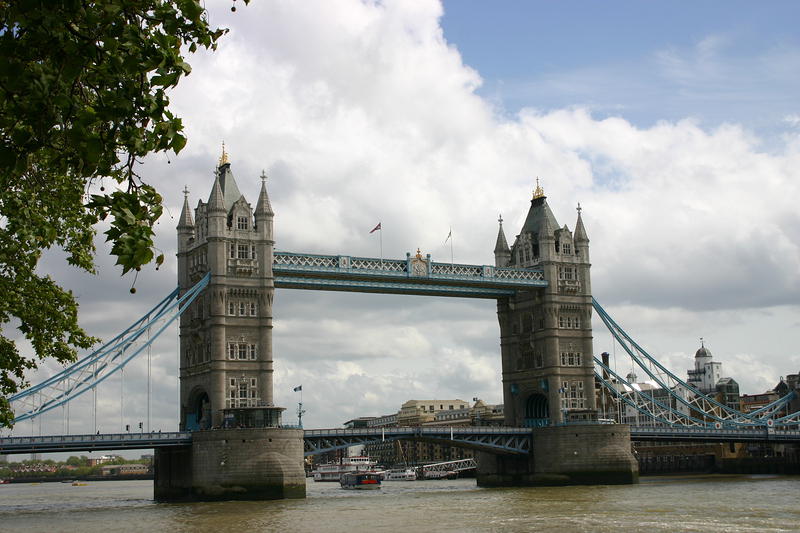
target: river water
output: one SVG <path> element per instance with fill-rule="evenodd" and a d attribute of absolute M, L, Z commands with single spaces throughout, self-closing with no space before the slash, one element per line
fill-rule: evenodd
<path fill-rule="evenodd" d="M 578 487 L 486 489 L 477 487 L 473 479 L 405 482 L 385 482 L 379 491 L 344 491 L 335 483 L 316 483 L 309 480 L 306 500 L 177 504 L 164 504 L 152 502 L 152 481 L 119 481 L 89 482 L 85 487 L 59 483 L 0 485 L 0 532 L 108 532 L 117 531 L 198 532 L 221 533 L 230 531 L 243 532 L 461 532 L 610 531 L 771 532 L 800 530 L 800 477 L 772 476 L 694 476 L 686 477 L 647 477 L 639 485 Z"/>

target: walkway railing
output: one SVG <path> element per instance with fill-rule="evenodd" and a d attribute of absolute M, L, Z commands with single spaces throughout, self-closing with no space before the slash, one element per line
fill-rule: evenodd
<path fill-rule="evenodd" d="M 346 429 L 322 429 L 305 431 L 305 456 L 315 455 L 356 445 L 363 445 L 400 440 L 422 440 L 446 443 L 453 445 L 504 454 L 528 454 L 532 448 L 531 429 L 510 427 L 473 427 L 409 427 Z"/>
<path fill-rule="evenodd" d="M 519 290 L 529 290 L 548 286 L 542 270 L 433 262 L 429 257 L 413 257 L 408 253 L 405 260 L 354 257 L 341 255 L 304 254 L 287 252 L 275 252 L 273 266 L 276 288 L 290 288 L 412 294 L 488 298 L 509 297 Z"/>

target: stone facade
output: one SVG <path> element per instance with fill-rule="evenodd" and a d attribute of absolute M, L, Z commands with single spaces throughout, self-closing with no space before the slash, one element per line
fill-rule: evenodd
<path fill-rule="evenodd" d="M 595 417 L 594 372 L 591 319 L 592 313 L 589 243 L 579 210 L 574 235 L 566 226 L 560 227 L 548 205 L 542 189 L 537 185 L 525 223 L 510 248 L 506 242 L 501 219 L 495 251 L 496 266 L 505 266 L 542 269 L 549 286 L 539 291 L 520 291 L 513 297 L 498 300 L 498 317 L 500 325 L 505 423 L 511 426 L 541 427 L 567 420 L 585 420 Z"/>
<path fill-rule="evenodd" d="M 262 175 L 262 186 L 255 211 L 239 191 L 226 155 L 223 150 L 208 202 L 199 201 L 192 217 L 187 190 L 178 228 L 178 274 L 181 291 L 187 290 L 209 271 L 212 275 L 209 286 L 182 315 L 180 321 L 180 372 L 181 430 L 218 428 L 222 423 L 222 409 L 273 406 L 272 309 L 274 290 L 272 269 L 273 259 L 273 213 Z"/>
<path fill-rule="evenodd" d="M 164 448 L 156 450 L 155 499 L 160 501 L 229 500 L 263 500 L 305 497 L 305 473 L 303 463 L 303 449 L 302 430 L 267 428 L 263 429 L 236 429 L 194 432 L 192 447 Z"/>

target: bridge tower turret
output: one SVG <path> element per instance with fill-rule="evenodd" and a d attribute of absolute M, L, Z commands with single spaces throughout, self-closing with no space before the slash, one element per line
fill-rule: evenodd
<path fill-rule="evenodd" d="M 179 243 L 178 257 L 180 286 L 184 291 L 210 271 L 211 279 L 209 286 L 181 316 L 180 349 L 181 429 L 190 430 L 222 426 L 226 420 L 245 418 L 264 426 L 277 425 L 281 409 L 273 407 L 272 310 L 274 287 L 272 276 L 273 240 L 272 211 L 264 182 L 255 213 L 238 188 L 224 146 L 207 203 L 200 201 L 195 211 L 196 224 L 191 228 L 187 197 L 178 227 Z"/>
<path fill-rule="evenodd" d="M 498 220 L 499 226 L 496 244 L 494 251 L 495 259 L 495 267 L 504 267 L 508 266 L 511 258 L 511 252 L 506 239 L 503 229 L 503 220 L 501 215 Z"/>
<path fill-rule="evenodd" d="M 543 188 L 537 183 L 525 223 L 510 249 L 508 267 L 541 268 L 549 286 L 539 291 L 520 292 L 514 297 L 498 300 L 498 315 L 501 331 L 501 346 L 505 415 L 507 425 L 545 426 L 571 419 L 589 420 L 595 417 L 595 407 L 592 347 L 589 243 L 579 211 L 575 235 L 566 226 L 560 227 L 549 206 Z"/>

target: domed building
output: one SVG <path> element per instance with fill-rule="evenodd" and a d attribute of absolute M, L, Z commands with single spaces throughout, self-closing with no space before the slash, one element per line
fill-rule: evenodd
<path fill-rule="evenodd" d="M 721 362 L 713 361 L 711 351 L 704 346 L 704 342 L 701 338 L 701 347 L 696 351 L 694 369 L 688 369 L 688 383 L 696 388 L 703 394 L 717 398 L 720 402 L 732 408 L 739 410 L 740 406 L 739 393 L 739 384 L 732 378 L 722 376 Z"/>

